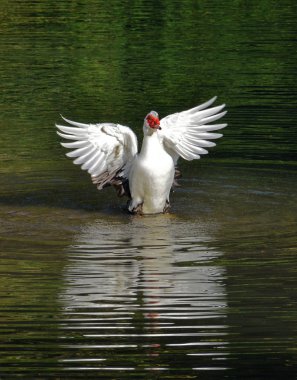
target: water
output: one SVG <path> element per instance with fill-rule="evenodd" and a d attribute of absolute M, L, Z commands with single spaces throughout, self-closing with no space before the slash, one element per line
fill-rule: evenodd
<path fill-rule="evenodd" d="M 123 379 L 295 379 L 297 366 L 296 345 L 297 334 L 296 299 L 297 288 L 296 235 L 296 95 L 295 2 L 287 0 L 280 5 L 272 1 L 209 3 L 164 1 L 148 4 L 143 2 L 47 1 L 1 1 L 1 49 L 4 53 L 0 70 L 3 99 L 1 115 L 0 256 L 0 378 L 65 379 L 88 378 Z M 98 193 L 86 175 L 66 159 L 53 126 L 61 112 L 70 118 L 83 121 L 112 121 L 130 125 L 140 137 L 143 115 L 155 108 L 161 116 L 193 106 L 217 94 L 221 102 L 227 102 L 229 125 L 217 147 L 200 162 L 182 163 L 183 179 L 181 185 L 172 196 L 172 214 L 142 217 L 128 216 L 123 209 L 124 202 L 108 189 Z"/>

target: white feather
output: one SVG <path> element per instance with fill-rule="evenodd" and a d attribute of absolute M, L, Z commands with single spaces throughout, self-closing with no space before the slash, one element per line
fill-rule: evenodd
<path fill-rule="evenodd" d="M 74 160 L 74 164 L 81 165 L 83 170 L 87 170 L 93 176 L 101 176 L 105 172 L 108 179 L 112 173 L 116 173 L 124 167 L 130 167 L 129 162 L 134 159 L 137 152 L 137 138 L 130 128 L 116 124 L 108 123 L 90 124 L 86 124 L 73 121 L 66 118 L 62 117 L 70 126 L 56 125 L 59 131 L 57 133 L 62 137 L 66 139 L 76 141 L 71 143 L 61 143 L 64 147 L 72 149 L 77 148 L 65 154 Z"/>
<path fill-rule="evenodd" d="M 85 147 L 90 144 L 88 143 L 90 142 L 82 141 L 74 141 L 76 142 L 68 143 L 61 143 L 62 146 L 66 148 L 72 149 L 73 148 L 80 148 Z"/>
<path fill-rule="evenodd" d="M 191 160 L 196 158 L 200 158 L 200 154 L 206 154 L 207 152 L 206 148 L 215 146 L 215 143 L 208 141 L 220 138 L 222 134 L 210 132 L 225 128 L 228 124 L 219 124 L 207 125 L 210 123 L 223 117 L 226 113 L 226 111 L 222 111 L 225 106 L 225 104 L 210 108 L 207 108 L 216 100 L 216 96 L 208 101 L 200 105 L 189 110 L 167 116 L 161 120 L 160 124 L 162 129 L 160 134 L 163 142 L 164 147 L 174 160 L 176 162 L 176 154 L 187 160 Z"/>
<path fill-rule="evenodd" d="M 82 166 L 82 169 L 85 170 L 89 170 L 92 166 L 97 160 L 100 155 L 100 151 L 99 153 L 98 150 L 93 153 L 95 154 L 92 154 L 90 158 L 86 161 L 85 162 Z"/>
<path fill-rule="evenodd" d="M 67 156 L 71 158 L 80 157 L 89 152 L 92 147 L 89 143 L 88 145 L 82 148 L 79 148 L 73 151 L 66 153 L 66 157 Z"/>
<path fill-rule="evenodd" d="M 95 161 L 91 167 L 89 168 L 88 172 L 92 175 L 96 175 L 100 174 L 101 169 L 102 165 L 103 160 L 104 162 L 104 156 L 100 151 Z"/>
<path fill-rule="evenodd" d="M 63 138 L 73 142 L 62 142 L 61 145 L 72 150 L 65 154 L 74 160 L 74 164 L 81 165 L 82 170 L 87 170 L 99 190 L 111 183 L 117 187 L 121 181 L 120 175 L 128 179 L 131 200 L 128 210 L 133 211 L 141 206 L 143 213 L 153 213 L 162 212 L 168 205 L 169 194 L 174 180 L 174 168 L 179 157 L 189 160 L 199 159 L 201 155 L 208 154 L 207 149 L 216 145 L 212 140 L 220 138 L 222 134 L 212 132 L 225 128 L 228 124 L 208 124 L 219 119 L 225 115 L 227 111 L 222 111 L 225 106 L 224 104 L 209 108 L 215 102 L 216 96 L 206 102 L 186 111 L 166 116 L 160 121 L 161 130 L 150 128 L 146 119 L 144 123 L 144 139 L 141 151 L 137 155 L 137 138 L 130 128 L 117 124 L 108 123 L 94 124 L 79 123 L 62 117 L 69 125 L 57 125 L 57 133 Z M 156 112 L 151 112 L 154 117 L 158 116 Z M 120 188 L 121 194 L 124 189 Z"/>
<path fill-rule="evenodd" d="M 184 114 L 190 114 L 195 113 L 208 107 L 212 104 L 214 103 L 217 98 L 217 96 L 214 97 L 204 103 L 186 111 L 183 111 Z"/>
<path fill-rule="evenodd" d="M 212 125 L 206 125 L 190 127 L 187 131 L 188 132 L 192 131 L 194 133 L 200 131 L 198 132 L 208 131 L 212 131 L 222 129 L 226 127 L 228 125 L 226 124 L 214 124 Z"/>
<path fill-rule="evenodd" d="M 90 124 L 81 123 L 69 120 L 70 119 L 67 119 L 61 115 L 62 119 L 68 123 L 75 126 L 80 128 L 87 129 L 89 128 Z"/>
<path fill-rule="evenodd" d="M 90 148 L 92 149 L 88 149 L 88 151 L 84 154 L 78 157 L 74 162 L 76 164 L 81 164 L 85 163 L 88 159 L 90 159 L 96 150 L 97 148 L 95 147 Z"/>
<path fill-rule="evenodd" d="M 200 120 L 209 116 L 214 115 L 221 111 L 225 106 L 224 104 L 219 106 L 207 109 L 204 110 L 194 114 L 192 117 L 193 119 L 194 117 Z"/>
<path fill-rule="evenodd" d="M 217 120 L 222 117 L 226 114 L 226 111 L 222 112 L 212 116 L 210 116 L 206 118 L 201 119 L 201 123 L 206 124 Z"/>
<path fill-rule="evenodd" d="M 86 135 L 86 131 L 82 129 L 71 127 L 59 125 L 56 126 L 62 131 L 62 132 L 76 136 L 84 136 Z"/>

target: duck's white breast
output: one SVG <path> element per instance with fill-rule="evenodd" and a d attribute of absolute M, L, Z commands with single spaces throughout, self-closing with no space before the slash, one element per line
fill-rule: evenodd
<path fill-rule="evenodd" d="M 135 160 L 129 180 L 132 199 L 133 204 L 138 204 L 143 203 L 142 209 L 143 213 L 154 213 L 163 212 L 165 206 L 168 199 L 174 176 L 174 164 L 172 159 L 163 148 L 160 144 L 156 143 L 152 140 L 150 145 L 145 147 Z"/>

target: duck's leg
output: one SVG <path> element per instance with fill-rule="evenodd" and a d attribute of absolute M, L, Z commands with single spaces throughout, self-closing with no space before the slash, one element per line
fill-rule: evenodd
<path fill-rule="evenodd" d="M 170 209 L 171 205 L 170 207 L 170 203 L 168 199 L 166 199 L 166 201 L 163 211 L 163 213 L 168 213 Z"/>
<path fill-rule="evenodd" d="M 142 207 L 143 209 L 143 201 L 136 201 L 135 199 L 131 199 L 133 200 L 128 201 L 127 207 L 128 205 L 128 211 L 133 214 L 142 214 L 143 212 Z"/>
<path fill-rule="evenodd" d="M 175 166 L 175 170 L 173 183 L 171 188 L 171 192 L 174 192 L 174 190 L 176 187 L 180 187 L 181 186 L 178 182 L 178 178 L 179 180 L 182 176 L 182 174 L 180 170 L 177 166 Z"/>

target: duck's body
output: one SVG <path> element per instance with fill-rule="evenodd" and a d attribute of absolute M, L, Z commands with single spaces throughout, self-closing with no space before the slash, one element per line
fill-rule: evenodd
<path fill-rule="evenodd" d="M 223 135 L 211 132 L 223 128 L 228 124 L 207 124 L 222 117 L 226 112 L 220 112 L 224 107 L 224 105 L 206 109 L 217 98 L 213 98 L 207 102 L 190 110 L 167 116 L 160 121 L 157 113 L 153 110 L 146 116 L 143 127 L 144 137 L 140 153 L 137 152 L 137 138 L 130 128 L 117 124 L 106 123 L 98 124 L 83 124 L 63 119 L 73 126 L 65 126 L 57 125 L 59 135 L 74 142 L 62 143 L 63 147 L 75 149 L 67 156 L 75 158 L 74 163 L 81 165 L 82 169 L 87 171 L 91 174 L 92 180 L 99 190 L 112 184 L 116 189 L 119 196 L 127 195 L 130 199 L 128 203 L 128 210 L 133 213 L 152 214 L 166 212 L 169 207 L 169 196 L 174 180 L 175 167 L 179 157 L 189 160 L 198 159 L 200 155 L 208 153 L 206 148 L 216 145 L 211 140 L 221 137 Z"/>
<path fill-rule="evenodd" d="M 169 195 L 172 185 L 174 177 L 174 162 L 171 156 L 164 150 L 157 132 L 154 132 L 150 135 L 144 136 L 141 152 L 136 157 L 132 165 L 129 176 L 129 180 L 131 196 L 131 200 L 128 208 L 130 212 L 141 212 L 145 214 L 151 214 L 165 212 L 169 203 Z"/>

